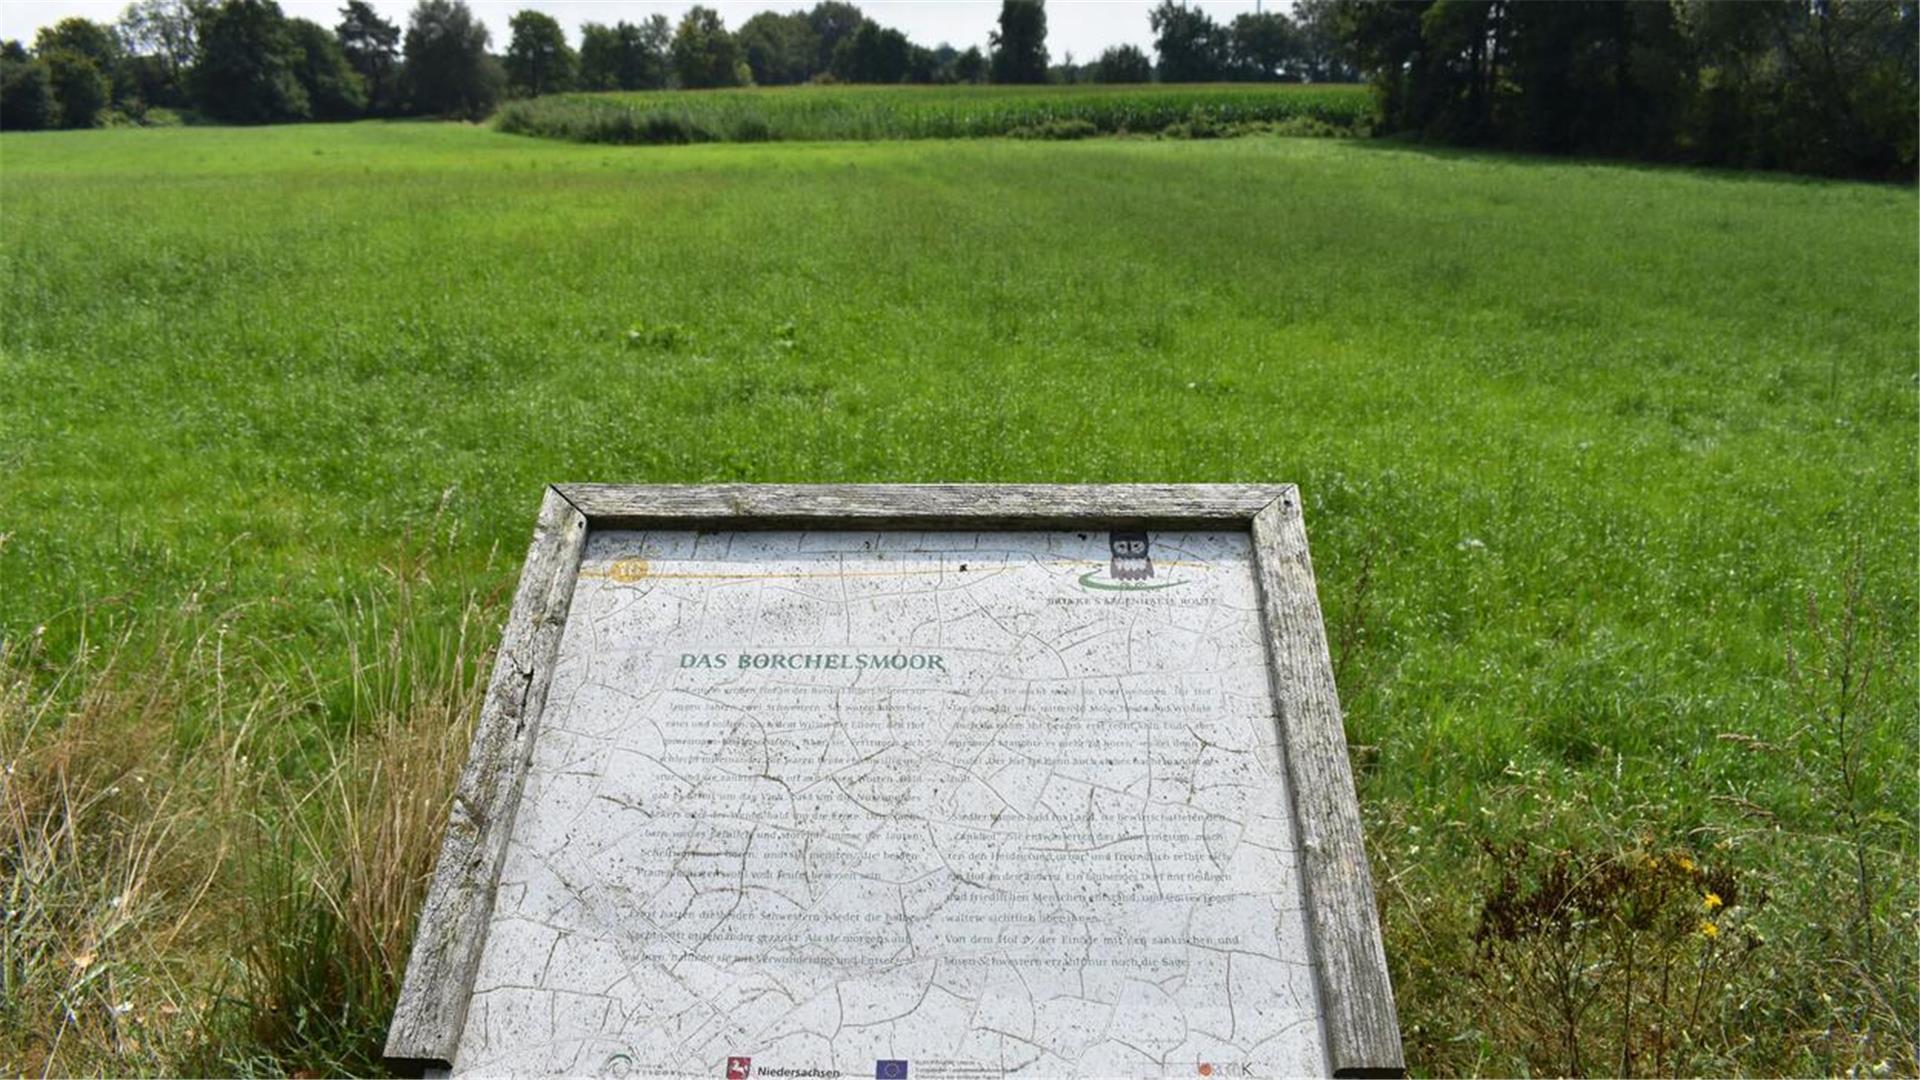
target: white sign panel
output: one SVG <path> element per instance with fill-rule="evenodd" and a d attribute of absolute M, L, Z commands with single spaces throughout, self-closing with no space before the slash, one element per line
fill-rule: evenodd
<path fill-rule="evenodd" d="M 1329 1071 L 1251 542 L 1246 531 L 606 531 L 588 535 L 452 1062 L 456 1074 L 699 1075 L 722 1078 L 1299 1075 Z"/>

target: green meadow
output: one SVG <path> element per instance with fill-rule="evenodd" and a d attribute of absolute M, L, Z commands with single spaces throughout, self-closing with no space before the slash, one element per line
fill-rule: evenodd
<path fill-rule="evenodd" d="M 1916 1071 L 1916 565 L 1920 565 L 1915 189 L 1314 139 L 808 142 L 670 147 L 592 146 L 445 123 L 9 134 L 0 143 L 0 757 L 7 757 L 0 1073 L 370 1069 L 451 773 L 434 764 L 421 791 L 384 783 L 369 763 L 453 759 L 545 482 L 1286 481 L 1300 485 L 1348 726 L 1410 1063 L 1417 1073 Z M 1613 896 L 1578 892 L 1594 867 L 1644 867 Z M 1513 920 L 1490 917 L 1557 889 L 1586 898 Z"/>

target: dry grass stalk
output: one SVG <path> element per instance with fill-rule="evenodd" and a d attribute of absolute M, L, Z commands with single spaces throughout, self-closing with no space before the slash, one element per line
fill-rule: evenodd
<path fill-rule="evenodd" d="M 305 659 L 276 655 L 274 643 L 240 634 L 245 612 L 182 611 L 162 626 L 122 627 L 110 643 L 78 648 L 72 661 L 51 671 L 32 643 L 0 650 L 0 1074 L 43 1075 L 371 1069 L 376 1056 L 484 684 L 486 657 L 475 649 L 488 611 L 470 599 L 454 633 L 423 636 L 407 574 L 356 606 L 341 617 L 346 685 L 315 676 Z M 315 718 L 331 716 L 345 735 L 314 744 Z"/>

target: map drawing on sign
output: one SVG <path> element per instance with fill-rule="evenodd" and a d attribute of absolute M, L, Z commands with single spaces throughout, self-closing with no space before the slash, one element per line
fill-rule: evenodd
<path fill-rule="evenodd" d="M 1230 1062 L 1235 1076 L 1323 1074 L 1329 1069 L 1249 535 L 1244 532 L 607 531 L 589 534 L 504 860 L 453 1068 L 456 1074 L 765 1077 L 1193 1076 Z"/>

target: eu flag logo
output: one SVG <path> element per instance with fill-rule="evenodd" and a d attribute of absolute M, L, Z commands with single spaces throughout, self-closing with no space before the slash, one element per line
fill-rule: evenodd
<path fill-rule="evenodd" d="M 876 1067 L 875 1074 L 876 1080 L 907 1080 L 909 1073 L 909 1062 L 905 1060 L 889 1060 L 883 1059 L 876 1061 Z"/>

